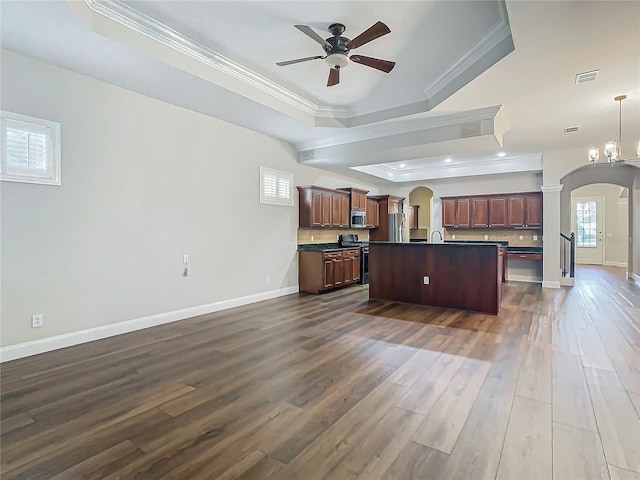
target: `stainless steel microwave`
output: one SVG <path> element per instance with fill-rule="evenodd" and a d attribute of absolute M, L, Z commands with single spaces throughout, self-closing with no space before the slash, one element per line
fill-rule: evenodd
<path fill-rule="evenodd" d="M 362 211 L 352 210 L 350 217 L 350 228 L 365 228 L 366 222 L 366 212 Z"/>

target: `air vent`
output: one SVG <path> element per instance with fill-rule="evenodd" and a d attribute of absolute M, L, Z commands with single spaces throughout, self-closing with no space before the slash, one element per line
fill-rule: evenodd
<path fill-rule="evenodd" d="M 586 82 L 595 81 L 599 72 L 599 70 L 592 70 L 594 71 L 585 72 L 577 74 L 576 77 L 575 83 L 578 84 L 584 83 Z"/>
<path fill-rule="evenodd" d="M 575 127 L 566 127 L 564 128 L 564 132 L 567 133 L 577 132 L 579 131 L 579 127 L 577 126 L 573 126 Z"/>

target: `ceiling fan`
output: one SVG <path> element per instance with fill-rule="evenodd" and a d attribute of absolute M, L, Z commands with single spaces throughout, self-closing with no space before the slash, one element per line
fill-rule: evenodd
<path fill-rule="evenodd" d="M 328 30 L 334 36 L 324 39 L 310 27 L 305 25 L 293 25 L 300 31 L 322 45 L 326 55 L 320 55 L 279 62 L 275 65 L 284 66 L 322 58 L 330 68 L 327 87 L 337 85 L 340 80 L 340 70 L 348 65 L 350 60 L 357 63 L 388 73 L 394 68 L 395 62 L 359 55 L 348 56 L 350 51 L 389 33 L 390 29 L 383 22 L 379 21 L 353 39 L 341 36 L 346 28 L 343 24 L 335 23 L 329 26 Z"/>

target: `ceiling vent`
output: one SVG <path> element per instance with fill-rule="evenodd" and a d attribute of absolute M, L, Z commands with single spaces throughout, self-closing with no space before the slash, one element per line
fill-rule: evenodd
<path fill-rule="evenodd" d="M 592 71 L 580 73 L 576 75 L 575 83 L 578 84 L 584 83 L 586 82 L 595 81 L 599 72 L 599 70 L 594 70 Z"/>
<path fill-rule="evenodd" d="M 566 127 L 564 128 L 564 132 L 567 133 L 577 132 L 579 131 L 579 127 L 577 126 L 573 126 L 575 127 Z"/>

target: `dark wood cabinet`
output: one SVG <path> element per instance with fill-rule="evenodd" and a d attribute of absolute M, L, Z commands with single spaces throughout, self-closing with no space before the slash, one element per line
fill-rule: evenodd
<path fill-rule="evenodd" d="M 350 198 L 350 210 L 362 211 L 366 211 L 366 205 L 367 197 L 366 195 L 369 191 L 351 187 L 347 187 L 343 188 L 338 188 L 338 190 L 343 191 L 348 193 Z"/>
<path fill-rule="evenodd" d="M 378 228 L 370 230 L 370 241 L 389 241 L 389 213 L 402 213 L 402 204 L 405 198 L 392 195 L 380 195 L 369 197 L 378 202 L 379 219 L 378 217 Z"/>
<path fill-rule="evenodd" d="M 471 203 L 470 198 L 454 198 L 452 199 L 443 199 L 442 202 L 443 227 L 448 228 L 470 228 L 471 224 Z"/>
<path fill-rule="evenodd" d="M 542 210 L 543 200 L 542 193 L 532 192 L 528 193 L 503 194 L 495 195 L 483 195 L 464 197 L 441 197 L 442 207 L 442 224 L 444 228 L 474 228 L 478 229 L 495 228 L 542 228 Z"/>
<path fill-rule="evenodd" d="M 342 228 L 349 227 L 349 194 L 345 192 L 335 190 L 322 187 L 310 186 L 298 186 L 299 196 L 299 227 L 308 228 Z"/>
<path fill-rule="evenodd" d="M 371 228 L 377 228 L 379 225 L 379 205 L 377 201 L 370 198 L 366 198 L 366 227 Z"/>
<path fill-rule="evenodd" d="M 410 205 L 410 221 L 409 228 L 414 230 L 419 228 L 419 211 L 420 205 Z"/>
<path fill-rule="evenodd" d="M 299 251 L 299 291 L 309 293 L 319 293 L 355 283 L 360 280 L 360 265 L 361 257 L 359 248 L 325 252 L 319 251 Z"/>
<path fill-rule="evenodd" d="M 472 197 L 471 200 L 471 209 L 472 213 L 471 220 L 471 228 L 485 228 L 489 227 L 489 198 L 485 197 Z"/>
<path fill-rule="evenodd" d="M 507 197 L 503 196 L 499 197 L 489 197 L 489 228 L 507 228 Z"/>
<path fill-rule="evenodd" d="M 542 227 L 542 193 L 528 193 L 524 194 L 512 195 L 508 197 L 508 227 L 526 227 L 531 228 Z"/>

